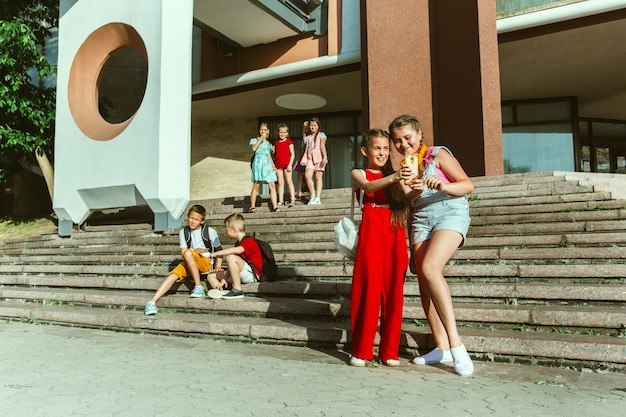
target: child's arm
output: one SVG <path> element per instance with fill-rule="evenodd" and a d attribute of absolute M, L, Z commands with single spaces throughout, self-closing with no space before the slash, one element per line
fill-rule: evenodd
<path fill-rule="evenodd" d="M 212 258 L 219 258 L 232 254 L 241 255 L 246 250 L 241 246 L 235 246 L 226 249 L 222 249 L 218 251 L 212 253 L 209 257 Z"/>
<path fill-rule="evenodd" d="M 222 269 L 222 265 L 223 259 L 222 257 L 218 257 L 215 262 L 214 269 L 215 270 L 220 270 Z M 219 251 L 223 250 L 222 246 L 218 246 L 220 247 L 216 247 L 215 250 L 216 252 Z"/>
<path fill-rule="evenodd" d="M 286 171 L 289 172 L 291 172 L 292 171 L 292 167 L 295 159 L 295 148 L 293 143 L 292 142 L 289 146 L 290 158 Z"/>
<path fill-rule="evenodd" d="M 392 184 L 399 182 L 405 178 L 407 178 L 411 175 L 411 171 L 410 167 L 402 167 L 399 171 L 376 180 L 370 181 L 365 178 L 361 169 L 353 169 L 351 173 L 352 181 L 357 187 L 367 192 L 375 192 Z M 406 194 L 412 189 L 405 185 L 403 180 L 402 182 L 402 186 Z"/>
<path fill-rule="evenodd" d="M 326 138 L 324 135 L 321 139 L 320 147 L 322 155 L 322 161 L 325 166 L 326 164 L 327 166 L 328 162 L 326 147 Z"/>

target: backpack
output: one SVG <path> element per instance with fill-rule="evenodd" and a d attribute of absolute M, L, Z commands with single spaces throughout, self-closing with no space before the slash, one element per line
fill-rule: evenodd
<path fill-rule="evenodd" d="M 211 243 L 209 235 L 209 227 L 202 223 L 201 230 L 201 235 L 205 246 L 211 254 L 214 248 Z M 185 226 L 183 230 L 184 230 L 184 236 L 187 246 L 187 247 L 191 249 L 191 230 L 189 226 Z"/>
<path fill-rule="evenodd" d="M 259 278 L 260 281 L 267 281 L 276 280 L 278 272 L 273 250 L 270 244 L 264 241 L 257 239 L 254 237 L 248 235 L 243 239 L 248 238 L 253 238 L 259 246 L 261 252 L 263 265 Z M 260 269 L 246 259 L 246 262 L 251 266 L 254 271 Z"/>

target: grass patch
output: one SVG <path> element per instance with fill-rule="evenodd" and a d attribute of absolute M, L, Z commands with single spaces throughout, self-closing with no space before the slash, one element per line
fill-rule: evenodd
<path fill-rule="evenodd" d="M 37 235 L 40 230 L 47 229 L 56 228 L 56 225 L 51 218 L 18 218 L 2 217 L 0 220 L 0 240 Z"/>

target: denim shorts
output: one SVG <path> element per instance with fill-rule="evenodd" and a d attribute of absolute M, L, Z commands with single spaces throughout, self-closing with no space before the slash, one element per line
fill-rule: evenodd
<path fill-rule="evenodd" d="M 411 244 L 419 243 L 431 239 L 433 232 L 440 230 L 451 230 L 460 233 L 463 239 L 459 247 L 462 247 L 465 243 L 467 233 L 470 225 L 469 204 L 467 198 L 463 197 L 451 198 L 435 202 L 424 207 L 414 211 L 411 227 Z"/>

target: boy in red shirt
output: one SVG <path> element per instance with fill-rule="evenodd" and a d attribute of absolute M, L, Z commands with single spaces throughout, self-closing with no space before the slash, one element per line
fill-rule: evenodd
<path fill-rule="evenodd" d="M 241 284 L 251 283 L 258 281 L 263 267 L 262 254 L 256 240 L 246 235 L 245 230 L 244 218 L 240 213 L 235 213 L 226 218 L 224 222 L 225 230 L 229 237 L 236 240 L 235 246 L 211 253 L 210 258 L 224 257 L 229 269 L 212 272 L 208 275 L 207 280 L 210 286 L 219 291 L 217 298 L 234 299 L 239 299 L 244 298 L 244 293 L 241 288 Z M 232 284 L 232 289 L 225 294 L 220 293 L 227 287 L 230 281 Z M 216 293 L 210 291 L 209 296 Z"/>

